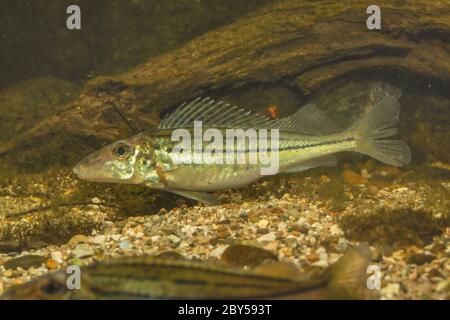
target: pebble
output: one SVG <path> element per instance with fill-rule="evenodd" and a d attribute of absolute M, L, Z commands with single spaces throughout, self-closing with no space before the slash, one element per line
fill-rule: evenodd
<path fill-rule="evenodd" d="M 114 241 L 119 241 L 121 237 L 121 235 L 119 234 L 114 234 L 109 237 Z"/>
<path fill-rule="evenodd" d="M 285 222 L 280 222 L 278 225 L 278 231 L 283 231 L 287 230 L 287 223 Z"/>
<path fill-rule="evenodd" d="M 318 261 L 317 261 L 311 264 L 312 265 L 317 267 L 326 268 L 329 266 L 328 262 L 325 260 L 320 260 Z"/>
<path fill-rule="evenodd" d="M 178 246 L 180 244 L 181 240 L 179 237 L 173 234 L 172 234 L 167 237 L 170 242 L 173 246 Z"/>
<path fill-rule="evenodd" d="M 442 281 L 437 284 L 436 289 L 437 292 L 445 292 L 450 291 L 450 278 L 446 280 L 444 280 Z"/>
<path fill-rule="evenodd" d="M 278 248 L 279 242 L 277 241 L 271 241 L 271 242 L 265 245 L 264 248 L 265 250 L 270 251 L 276 251 Z"/>
<path fill-rule="evenodd" d="M 131 247 L 133 247 L 131 243 L 127 241 L 121 241 L 119 244 L 119 248 L 123 250 L 129 250 L 133 248 Z"/>
<path fill-rule="evenodd" d="M 295 249 L 298 245 L 298 239 L 296 237 L 292 236 L 287 236 L 284 240 L 287 245 L 291 248 Z"/>
<path fill-rule="evenodd" d="M 106 240 L 106 236 L 104 235 L 98 235 L 93 238 L 92 243 L 99 245 L 103 245 L 104 244 Z"/>
<path fill-rule="evenodd" d="M 257 238 L 257 241 L 261 243 L 267 243 L 275 240 L 276 238 L 276 236 L 274 232 L 269 232 Z"/>
<path fill-rule="evenodd" d="M 381 290 L 382 295 L 386 297 L 387 299 L 391 299 L 398 295 L 400 291 L 400 284 L 396 283 L 391 283 L 389 284 L 383 288 Z"/>
<path fill-rule="evenodd" d="M 220 245 L 212 251 L 211 251 L 209 255 L 213 257 L 220 258 L 218 257 L 222 256 L 223 252 L 227 249 L 228 245 Z"/>
<path fill-rule="evenodd" d="M 348 240 L 346 240 L 346 239 L 342 237 L 338 239 L 338 241 L 337 248 L 342 251 L 343 251 L 347 250 L 348 246 Z"/>
<path fill-rule="evenodd" d="M 75 257 L 80 258 L 87 257 L 91 256 L 95 254 L 94 248 L 88 244 L 82 243 L 83 244 L 78 244 L 72 252 Z"/>
<path fill-rule="evenodd" d="M 332 225 L 330 229 L 330 232 L 332 236 L 341 236 L 343 235 L 343 231 L 339 228 L 340 227 L 336 225 Z"/>
<path fill-rule="evenodd" d="M 58 267 L 58 263 L 54 260 L 52 259 L 50 259 L 46 261 L 46 264 L 49 269 L 56 269 Z"/>
<path fill-rule="evenodd" d="M 95 204 L 100 204 L 102 202 L 99 198 L 95 197 L 91 199 L 91 202 Z"/>
<path fill-rule="evenodd" d="M 6 277 L 10 277 L 14 274 L 13 273 L 11 269 L 6 269 L 8 270 L 4 271 L 2 275 Z"/>
<path fill-rule="evenodd" d="M 63 261 L 63 255 L 61 251 L 52 251 L 51 256 L 51 258 L 57 262 L 57 263 L 61 264 Z"/>
<path fill-rule="evenodd" d="M 257 226 L 260 228 L 265 228 L 269 225 L 269 221 L 265 219 L 263 219 L 261 220 L 257 223 Z"/>
<path fill-rule="evenodd" d="M 305 223 L 297 223 L 292 226 L 292 228 L 293 230 L 298 231 L 304 234 L 307 234 L 310 228 L 310 226 Z"/>

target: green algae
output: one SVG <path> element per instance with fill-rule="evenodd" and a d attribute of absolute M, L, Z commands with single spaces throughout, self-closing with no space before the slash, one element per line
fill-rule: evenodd
<path fill-rule="evenodd" d="M 234 244 L 226 248 L 221 257 L 222 260 L 229 264 L 234 266 L 245 267 L 245 266 L 252 267 L 260 265 L 267 260 L 272 260 L 277 261 L 276 255 L 268 251 L 258 247 L 246 245 L 238 244 Z"/>
<path fill-rule="evenodd" d="M 440 219 L 433 218 L 430 212 L 421 210 L 401 209 L 396 209 L 390 210 L 385 208 L 365 214 L 358 214 L 348 215 L 341 218 L 340 224 L 345 234 L 348 239 L 363 242 L 365 241 L 375 245 L 384 246 L 390 246 L 399 248 L 412 245 L 424 246 L 432 242 L 433 237 L 441 235 L 444 231 L 446 226 L 450 225 L 448 215 Z"/>
<path fill-rule="evenodd" d="M 43 256 L 37 255 L 27 255 L 11 259 L 3 263 L 3 266 L 7 269 L 15 269 L 19 267 L 24 269 L 28 269 L 32 267 L 38 268 L 39 267 L 46 262 L 47 258 Z"/>

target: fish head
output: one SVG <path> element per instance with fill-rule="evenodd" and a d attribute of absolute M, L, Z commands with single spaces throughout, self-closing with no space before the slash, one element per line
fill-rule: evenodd
<path fill-rule="evenodd" d="M 81 179 L 96 182 L 124 183 L 135 184 L 143 183 L 144 179 L 140 173 L 139 163 L 143 153 L 143 135 L 139 134 L 128 139 L 120 140 L 110 144 L 97 151 L 90 154 L 83 159 L 73 168 L 73 172 Z"/>
<path fill-rule="evenodd" d="M 62 272 L 57 272 L 36 279 L 26 283 L 10 287 L 0 296 L 0 300 L 58 300 L 67 298 L 71 290 L 68 289 L 67 282 L 67 275 Z"/>

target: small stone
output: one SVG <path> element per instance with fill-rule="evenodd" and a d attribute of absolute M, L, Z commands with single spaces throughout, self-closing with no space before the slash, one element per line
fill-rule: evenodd
<path fill-rule="evenodd" d="M 70 265 L 82 266 L 83 265 L 83 261 L 81 259 L 77 258 L 72 258 L 74 259 L 70 259 L 68 262 L 69 266 Z"/>
<path fill-rule="evenodd" d="M 170 242 L 172 247 L 175 247 L 179 245 L 181 241 L 181 239 L 177 236 L 173 234 L 172 234 L 167 237 Z"/>
<path fill-rule="evenodd" d="M 309 253 L 306 257 L 307 260 L 312 263 L 315 262 L 319 261 L 319 257 L 320 258 L 318 254 L 314 253 L 310 254 Z"/>
<path fill-rule="evenodd" d="M 151 242 L 155 243 L 159 241 L 161 237 L 159 236 L 153 236 L 150 238 Z"/>
<path fill-rule="evenodd" d="M 8 269 L 5 271 L 4 271 L 2 275 L 6 277 L 11 277 L 13 274 L 12 270 Z"/>
<path fill-rule="evenodd" d="M 337 248 L 342 251 L 345 251 L 347 249 L 348 245 L 348 241 L 344 238 L 341 237 L 340 239 L 339 237 L 338 241 Z"/>
<path fill-rule="evenodd" d="M 257 238 L 257 241 L 261 243 L 267 243 L 275 240 L 276 238 L 276 236 L 274 232 L 269 232 Z"/>
<path fill-rule="evenodd" d="M 287 223 L 285 222 L 280 222 L 278 225 L 278 231 L 285 231 L 287 228 Z"/>
<path fill-rule="evenodd" d="M 186 225 L 182 227 L 181 231 L 189 237 L 191 237 L 196 234 L 197 231 L 197 227 L 189 225 Z"/>
<path fill-rule="evenodd" d="M 284 240 L 288 247 L 295 249 L 298 245 L 298 241 L 296 237 L 292 236 L 289 236 L 284 239 Z"/>
<path fill-rule="evenodd" d="M 265 220 L 267 219 L 264 219 L 260 220 L 257 224 L 257 226 L 260 228 L 265 228 L 269 225 L 269 221 Z"/>
<path fill-rule="evenodd" d="M 102 202 L 99 198 L 95 197 L 91 199 L 91 202 L 95 204 L 100 204 Z"/>
<path fill-rule="evenodd" d="M 104 244 L 106 240 L 106 236 L 104 235 L 99 235 L 95 236 L 92 240 L 92 243 L 100 245 L 103 245 Z"/>
<path fill-rule="evenodd" d="M 213 257 L 219 258 L 228 247 L 228 245 L 220 245 L 212 251 L 211 251 L 209 255 Z"/>
<path fill-rule="evenodd" d="M 343 231 L 336 225 L 332 225 L 330 229 L 330 232 L 332 236 L 341 236 L 343 235 Z"/>
<path fill-rule="evenodd" d="M 264 249 L 268 251 L 272 251 L 273 252 L 277 250 L 278 246 L 278 241 L 273 241 L 269 243 L 264 246 Z"/>
<path fill-rule="evenodd" d="M 57 262 L 58 264 L 59 262 L 59 264 L 63 262 L 63 255 L 61 251 L 53 251 L 51 254 L 51 258 Z"/>
<path fill-rule="evenodd" d="M 450 277 L 449 279 L 439 282 L 436 287 L 436 291 L 439 292 L 445 292 L 450 291 Z"/>
<path fill-rule="evenodd" d="M 259 234 L 266 234 L 270 231 L 269 230 L 268 228 L 257 228 L 257 229 L 256 233 Z"/>
<path fill-rule="evenodd" d="M 384 297 L 388 299 L 392 299 L 393 298 L 400 293 L 400 285 L 397 283 L 391 283 L 381 289 L 381 292 Z"/>
<path fill-rule="evenodd" d="M 247 219 L 248 217 L 248 213 L 246 211 L 242 211 L 239 215 L 240 218 L 243 219 Z"/>
<path fill-rule="evenodd" d="M 219 221 L 217 222 L 220 224 L 229 224 L 231 221 L 227 218 L 221 217 Z"/>
<path fill-rule="evenodd" d="M 311 264 L 312 265 L 317 267 L 326 268 L 330 265 L 328 264 L 327 260 L 320 260 L 318 261 L 317 261 Z"/>
<path fill-rule="evenodd" d="M 109 237 L 114 241 L 119 241 L 121 237 L 121 235 L 119 234 L 114 234 Z"/>
<path fill-rule="evenodd" d="M 50 259 L 46 261 L 46 264 L 49 269 L 56 269 L 58 267 L 58 263 L 53 259 Z"/>
<path fill-rule="evenodd" d="M 132 244 L 127 241 L 121 241 L 119 244 L 119 248 L 123 250 L 128 250 L 132 249 Z"/>
<path fill-rule="evenodd" d="M 91 256 L 95 254 L 95 252 L 93 247 L 87 244 L 81 243 L 83 244 L 78 244 L 72 252 L 75 257 L 80 258 L 87 257 Z"/>
<path fill-rule="evenodd" d="M 310 228 L 310 226 L 305 223 L 295 223 L 292 227 L 293 230 L 301 232 L 303 234 L 307 234 Z"/>

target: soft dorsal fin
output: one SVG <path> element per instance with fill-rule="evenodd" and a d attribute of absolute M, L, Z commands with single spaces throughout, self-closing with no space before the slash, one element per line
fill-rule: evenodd
<path fill-rule="evenodd" d="M 193 127 L 195 121 L 202 121 L 204 126 L 223 128 L 272 128 L 274 121 L 271 119 L 262 115 L 252 113 L 249 111 L 241 109 L 236 106 L 232 106 L 221 101 L 217 102 L 208 97 L 204 98 L 199 97 L 189 103 L 184 103 L 174 112 L 166 118 L 162 120 L 159 126 L 160 129 L 172 129 L 185 127 L 186 128 Z"/>
<path fill-rule="evenodd" d="M 341 130 L 319 109 L 313 104 L 308 104 L 304 106 L 293 115 L 276 121 L 277 123 L 277 127 L 288 131 L 294 131 L 312 135 L 323 135 L 327 134 L 336 133 Z"/>

